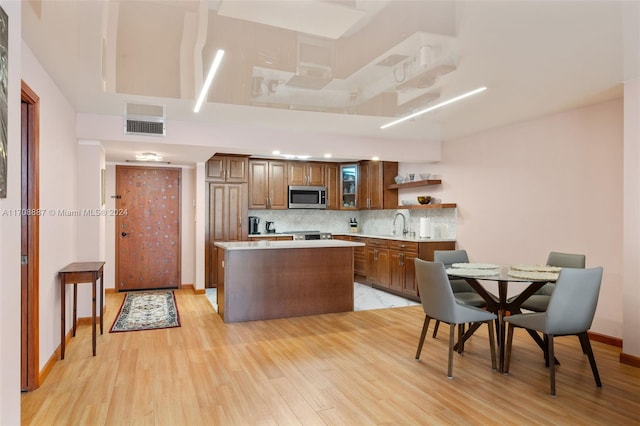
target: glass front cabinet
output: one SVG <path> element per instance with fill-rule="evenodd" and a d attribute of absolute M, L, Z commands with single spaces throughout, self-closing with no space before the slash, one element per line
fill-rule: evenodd
<path fill-rule="evenodd" d="M 358 176 L 358 168 L 357 164 L 346 164 L 341 166 L 340 180 L 341 198 L 341 209 L 357 209 Z"/>

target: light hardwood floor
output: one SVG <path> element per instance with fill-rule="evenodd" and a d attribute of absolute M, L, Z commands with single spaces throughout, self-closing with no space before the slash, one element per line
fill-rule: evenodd
<path fill-rule="evenodd" d="M 447 348 L 447 327 L 443 326 L 437 339 L 427 338 L 419 363 L 413 360 L 424 316 L 419 306 L 245 323 L 224 324 L 204 295 L 195 295 L 190 289 L 176 292 L 182 327 L 162 330 L 108 334 L 124 295 L 111 293 L 106 297 L 105 334 L 98 337 L 96 358 L 91 356 L 91 327 L 81 326 L 66 350 L 65 360 L 57 362 L 40 388 L 22 396 L 22 423 L 36 425 L 144 425 L 239 425 L 270 424 L 277 425 L 460 424 L 640 424 L 640 369 L 618 363 L 618 348 L 595 342 L 593 346 L 604 388 L 596 389 L 588 361 L 575 337 L 556 338 L 556 354 L 561 363 L 557 370 L 557 398 L 549 396 L 548 375 L 540 350 L 522 330 L 516 330 L 510 376 L 491 371 L 486 326 L 467 342 L 464 355 L 454 355 L 454 380 L 446 378 Z"/>

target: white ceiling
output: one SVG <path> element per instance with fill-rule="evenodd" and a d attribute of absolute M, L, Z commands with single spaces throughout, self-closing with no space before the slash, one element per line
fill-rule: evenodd
<path fill-rule="evenodd" d="M 542 115 L 622 96 L 622 81 L 638 76 L 638 17 L 624 15 L 637 10 L 617 1 L 476 1 L 472 2 L 401 0 L 233 0 L 55 1 L 23 0 L 23 39 L 79 113 L 123 116 L 125 102 L 167 105 L 167 121 L 250 126 L 254 128 L 390 139 L 388 152 L 398 151 L 398 140 L 449 139 Z M 211 152 L 206 147 L 142 142 L 139 136 L 127 141 L 102 138 L 108 162 L 134 158 L 134 153 L 159 148 L 173 164 L 189 164 L 206 159 Z M 409 112 L 455 96 L 484 85 L 489 90 L 477 96 L 383 131 L 379 126 Z M 201 113 L 191 111 L 214 52 L 224 47 L 226 54 Z M 270 147 L 254 146 L 252 153 L 266 155 Z M 420 161 L 408 153 L 405 161 Z"/>

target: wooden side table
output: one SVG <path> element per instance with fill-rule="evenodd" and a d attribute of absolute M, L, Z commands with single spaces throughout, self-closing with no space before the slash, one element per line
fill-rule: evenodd
<path fill-rule="evenodd" d="M 65 292 L 67 284 L 74 284 L 73 303 L 73 335 L 75 338 L 77 323 L 77 283 L 92 283 L 92 340 L 93 356 L 96 356 L 96 288 L 97 280 L 100 279 L 100 334 L 103 334 L 103 267 L 106 262 L 75 262 L 68 265 L 59 271 L 59 275 L 61 284 L 61 359 L 64 359 L 65 351 Z"/>

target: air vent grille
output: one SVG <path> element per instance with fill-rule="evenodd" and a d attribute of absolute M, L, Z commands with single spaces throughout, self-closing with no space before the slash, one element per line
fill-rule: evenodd
<path fill-rule="evenodd" d="M 139 121 L 130 119 L 126 119 L 126 134 L 143 134 L 164 135 L 164 123 L 160 123 L 145 121 Z"/>
<path fill-rule="evenodd" d="M 158 136 L 164 136 L 166 131 L 165 122 L 165 105 L 152 105 L 128 103 L 125 106 L 125 123 L 124 130 L 125 134 L 151 135 Z"/>

